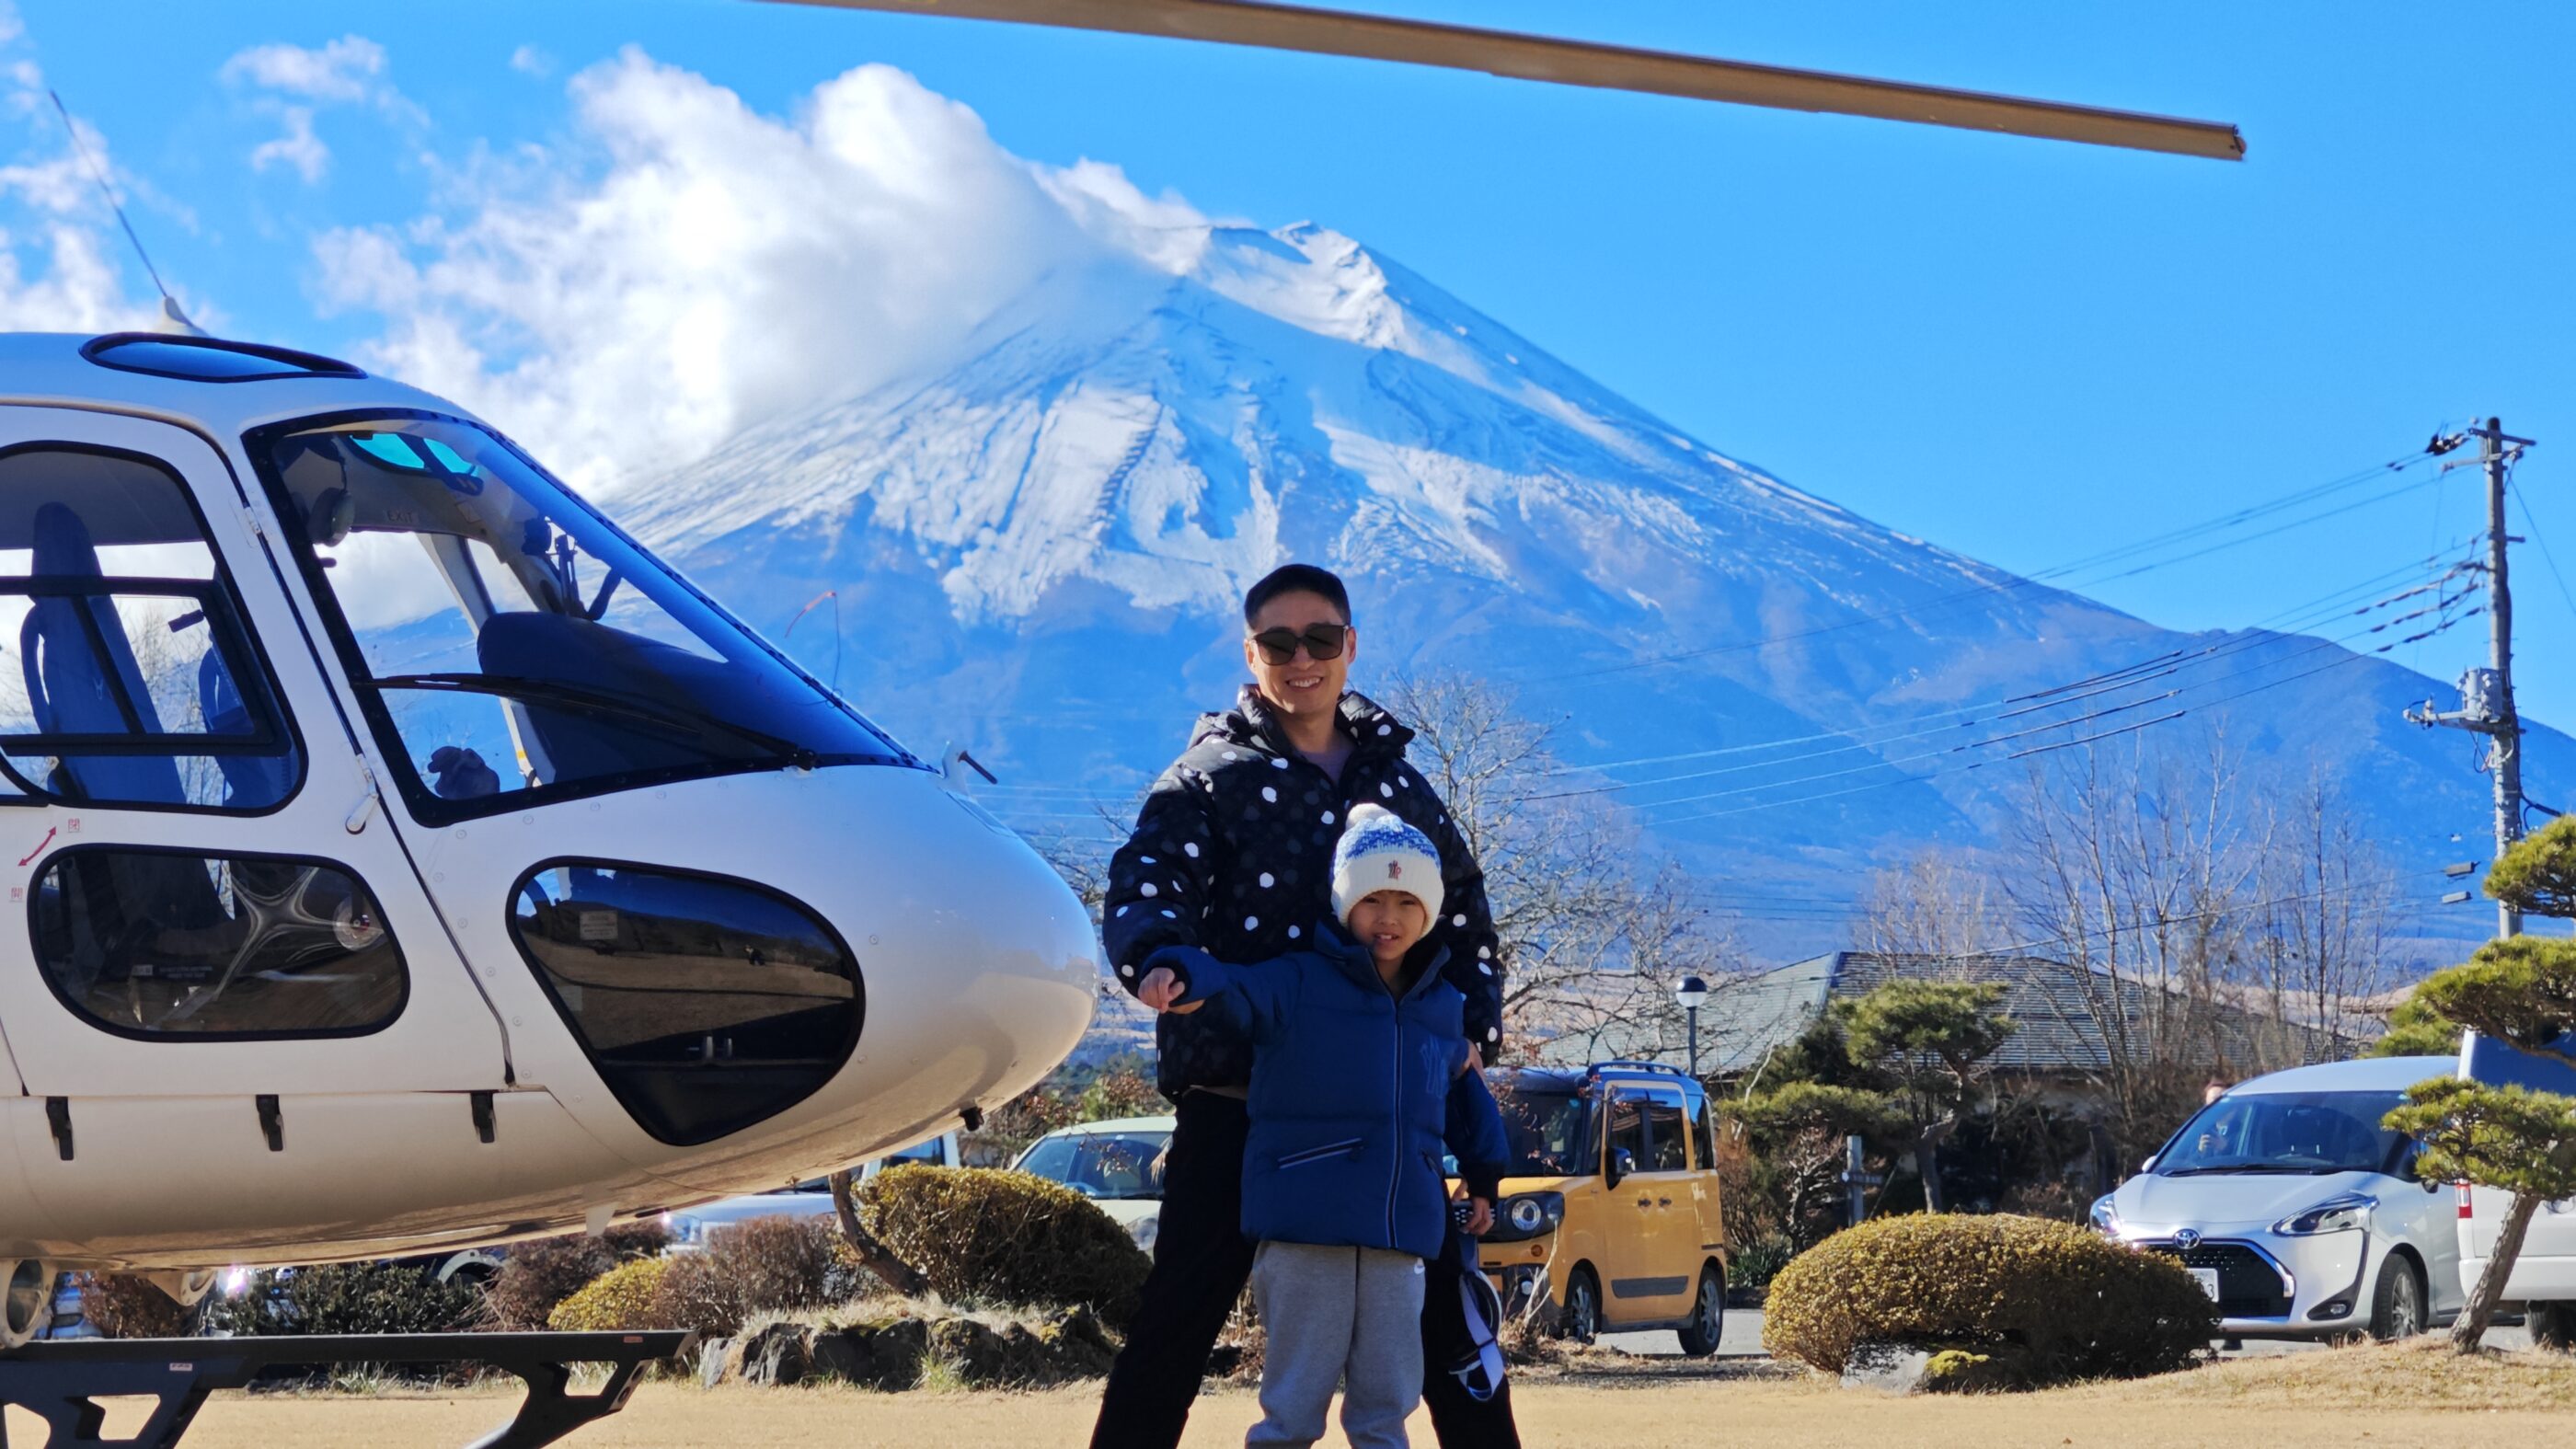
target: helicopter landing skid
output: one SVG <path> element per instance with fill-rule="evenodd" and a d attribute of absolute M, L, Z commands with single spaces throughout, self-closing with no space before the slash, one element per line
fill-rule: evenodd
<path fill-rule="evenodd" d="M 285 1365 L 479 1363 L 515 1374 L 529 1391 L 511 1422 L 474 1442 L 468 1449 L 535 1449 L 622 1408 L 643 1365 L 684 1354 L 696 1338 L 691 1331 L 546 1332 L 39 1341 L 0 1356 L 0 1405 L 18 1406 L 42 1418 L 49 1428 L 48 1449 L 109 1444 L 164 1449 L 177 1444 L 211 1391 L 246 1386 L 265 1369 Z M 104 1414 L 97 1398 L 144 1396 L 156 1401 L 144 1426 L 129 1438 L 102 1438 Z M 593 1393 L 568 1393 L 573 1366 L 593 1362 L 611 1366 L 606 1383 Z M 0 1449 L 7 1449 L 6 1427 L 0 1424 Z"/>

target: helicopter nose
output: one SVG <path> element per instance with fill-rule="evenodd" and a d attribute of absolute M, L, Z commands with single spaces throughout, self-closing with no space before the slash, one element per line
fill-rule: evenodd
<path fill-rule="evenodd" d="M 1049 864 L 992 815 L 923 772 L 870 771 L 818 783 L 834 793 L 784 809 L 786 785 L 777 819 L 798 815 L 817 826 L 801 852 L 776 835 L 767 843 L 773 881 L 827 916 L 857 962 L 861 1003 L 859 1037 L 847 1062 L 797 1108 L 661 1165 L 670 1180 L 712 1192 L 808 1177 L 955 1129 L 1037 1084 L 1073 1050 L 1090 1024 L 1100 976 L 1098 935 L 1083 905 Z"/>

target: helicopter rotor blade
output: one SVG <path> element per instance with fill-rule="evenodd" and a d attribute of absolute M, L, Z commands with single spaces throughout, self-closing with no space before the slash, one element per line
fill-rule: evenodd
<path fill-rule="evenodd" d="M 966 18 L 1214 42 L 1482 71 L 1505 77 L 1813 112 L 1826 112 L 2226 160 L 2242 159 L 2245 144 L 2235 125 L 1453 25 L 1243 0 L 775 0 L 901 14 Z"/>

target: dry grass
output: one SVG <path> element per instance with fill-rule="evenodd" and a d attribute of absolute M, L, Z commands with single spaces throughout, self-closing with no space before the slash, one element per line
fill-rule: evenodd
<path fill-rule="evenodd" d="M 1534 1377 L 1516 1389 L 1528 1444 L 1703 1449 L 1713 1441 L 1803 1449 L 1993 1449 L 2023 1445 L 2119 1449 L 2195 1449 L 2219 1443 L 2274 1449 L 2351 1449 L 2354 1444 L 2556 1443 L 2575 1441 L 2576 1358 L 2526 1353 L 2458 1360 L 2432 1344 L 2247 1360 L 2158 1379 L 2014 1396 L 1900 1399 L 1767 1373 L 1756 1365 L 1691 1366 L 1586 1354 L 1564 1373 Z M 837 1387 L 767 1390 L 728 1386 L 710 1392 L 665 1382 L 642 1387 L 627 1410 L 569 1441 L 589 1449 L 714 1445 L 761 1449 L 833 1445 L 1064 1446 L 1085 1440 L 1097 1400 L 1096 1385 L 1040 1392 L 876 1394 Z M 321 1449 L 325 1446 L 449 1446 L 470 1441 L 508 1416 L 509 1394 L 471 1390 L 413 1397 L 220 1396 L 201 1414 L 189 1449 Z M 1202 1400 L 1186 1443 L 1196 1449 L 1235 1445 L 1258 1414 L 1249 1391 L 1217 1390 Z M 1433 1444 L 1426 1420 L 1416 1416 L 1414 1443 Z"/>

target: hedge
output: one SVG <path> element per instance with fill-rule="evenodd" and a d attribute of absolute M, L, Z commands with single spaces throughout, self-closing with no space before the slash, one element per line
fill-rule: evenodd
<path fill-rule="evenodd" d="M 885 1170 L 862 1189 L 857 1203 L 864 1227 L 900 1259 L 924 1274 L 932 1291 L 951 1299 L 976 1299 L 1012 1305 L 1087 1305 L 1115 1326 L 1125 1324 L 1151 1262 L 1124 1228 L 1078 1191 L 1032 1175 L 999 1169 L 904 1166 Z"/>
<path fill-rule="evenodd" d="M 2217 1308 L 2184 1269 L 2170 1258 L 2125 1247 L 2080 1226 L 2026 1217 L 1942 1214 L 1883 1218 L 1839 1233 L 1794 1259 L 1771 1280 L 1763 1340 L 1771 1354 L 1839 1375 L 1865 1343 L 1961 1353 L 1954 1365 L 1979 1370 L 1934 1376 L 1942 1387 L 2029 1387 L 2073 1379 L 2139 1376 L 2187 1367 L 2205 1354 L 2218 1328 Z"/>

